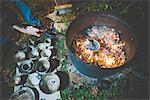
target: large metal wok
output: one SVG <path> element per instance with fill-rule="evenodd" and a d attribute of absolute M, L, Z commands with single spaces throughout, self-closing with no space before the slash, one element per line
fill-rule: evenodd
<path fill-rule="evenodd" d="M 84 15 L 80 16 L 73 21 L 69 27 L 67 31 L 66 40 L 66 42 L 68 49 L 71 61 L 78 71 L 87 76 L 97 78 L 107 77 L 108 76 L 116 73 L 127 67 L 129 67 L 129 65 L 133 59 L 136 51 L 136 45 L 135 36 L 133 31 L 131 27 L 122 19 L 116 15 L 115 15 L 111 13 L 98 12 L 96 13 L 91 13 Z M 72 45 L 72 42 L 76 35 L 81 33 L 85 28 L 92 26 L 93 25 L 104 25 L 106 26 L 115 28 L 120 34 L 121 40 L 125 41 L 125 50 L 127 57 L 127 63 L 122 66 L 116 68 L 110 69 L 105 69 L 99 67 L 101 66 L 97 66 L 90 64 L 84 62 L 75 55 Z"/>

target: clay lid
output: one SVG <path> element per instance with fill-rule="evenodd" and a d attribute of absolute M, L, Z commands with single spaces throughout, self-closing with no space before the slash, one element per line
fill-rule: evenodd
<path fill-rule="evenodd" d="M 59 89 L 60 85 L 60 79 L 57 74 L 53 74 L 49 73 L 45 75 L 40 82 L 40 87 L 41 91 L 47 94 L 50 94 L 55 92 Z"/>

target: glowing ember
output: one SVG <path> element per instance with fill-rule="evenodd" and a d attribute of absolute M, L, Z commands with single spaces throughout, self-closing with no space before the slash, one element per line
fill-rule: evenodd
<path fill-rule="evenodd" d="M 92 28 L 88 28 L 86 32 L 86 35 L 77 35 L 74 41 L 73 42 L 73 46 L 75 53 L 79 58 L 88 63 L 95 64 L 93 65 L 98 65 L 102 68 L 115 68 L 124 65 L 126 61 L 126 57 L 125 53 L 123 49 L 124 49 L 125 42 L 121 41 L 121 40 L 118 33 L 116 32 L 114 28 L 109 28 L 105 26 L 93 26 Z"/>

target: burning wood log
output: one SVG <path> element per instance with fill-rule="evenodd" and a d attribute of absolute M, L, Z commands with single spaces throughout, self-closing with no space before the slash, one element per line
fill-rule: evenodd
<path fill-rule="evenodd" d="M 94 26 L 90 29 L 86 29 L 89 31 L 86 31 L 86 35 L 77 35 L 74 41 L 73 42 L 73 46 L 75 53 L 77 56 L 78 57 L 84 61 L 91 64 L 98 65 L 102 68 L 115 68 L 124 65 L 126 61 L 126 57 L 124 49 L 125 42 L 121 40 L 118 33 L 116 32 L 114 28 L 109 28 L 105 26 Z"/>

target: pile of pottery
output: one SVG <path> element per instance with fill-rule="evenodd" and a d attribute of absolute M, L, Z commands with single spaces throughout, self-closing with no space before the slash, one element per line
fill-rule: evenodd
<path fill-rule="evenodd" d="M 38 41 L 39 43 L 36 42 L 31 39 L 29 39 L 29 42 L 27 44 L 23 44 L 19 47 L 21 47 L 19 51 L 15 54 L 15 59 L 17 66 L 18 67 L 20 72 L 22 73 L 20 74 L 28 74 L 33 72 L 34 71 L 35 71 L 40 74 L 43 75 L 50 69 L 50 63 L 49 61 L 52 55 L 52 53 L 51 49 L 53 49 L 53 45 L 52 47 L 51 44 L 52 40 L 49 38 L 45 38 L 44 41 L 40 42 Z"/>
<path fill-rule="evenodd" d="M 58 75 L 54 72 L 55 68 L 52 72 L 51 68 L 52 68 L 51 64 L 51 60 L 56 60 L 58 65 L 57 67 L 59 66 L 59 62 L 53 54 L 54 45 L 53 47 L 52 44 L 52 39 L 50 38 L 43 38 L 45 39 L 41 40 L 34 41 L 31 39 L 26 43 L 21 44 L 19 50 L 15 55 L 15 61 L 18 71 L 14 77 L 14 81 L 15 85 L 20 86 L 21 86 L 21 88 L 19 89 L 12 95 L 10 100 L 14 100 L 11 98 L 14 98 L 14 94 L 19 91 L 21 92 L 22 91 L 29 92 L 21 89 L 23 85 L 23 89 L 26 88 L 39 88 L 40 90 L 41 91 L 46 94 L 50 94 L 55 92 L 60 89 L 60 83 L 61 79 L 59 75 Z M 24 93 L 19 95 L 14 99 L 20 98 L 22 96 L 29 93 Z M 25 80 L 24 81 L 24 82 L 21 81 Z M 22 77 L 25 76 L 27 77 Z"/>

